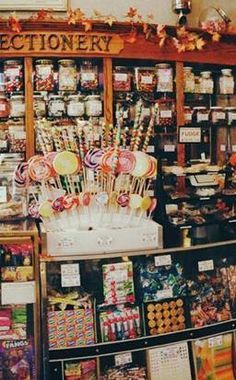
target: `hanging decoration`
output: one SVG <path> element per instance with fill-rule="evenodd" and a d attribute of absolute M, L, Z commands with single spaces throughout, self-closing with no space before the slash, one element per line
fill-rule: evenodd
<path fill-rule="evenodd" d="M 175 29 L 161 24 L 157 25 L 153 23 L 154 16 L 151 13 L 144 17 L 140 14 L 137 8 L 130 7 L 124 16 L 125 18 L 124 26 L 130 25 L 130 31 L 122 33 L 120 36 L 125 42 L 133 44 L 137 41 L 138 34 L 143 34 L 146 40 L 150 41 L 162 48 L 168 48 L 176 49 L 178 53 L 197 50 L 201 50 L 207 45 L 211 43 L 220 41 L 222 33 L 227 31 L 235 33 L 235 28 L 228 25 L 227 28 L 220 28 L 218 24 L 215 25 L 213 21 L 209 23 L 202 23 L 199 31 L 195 32 L 188 30 L 186 26 L 180 26 Z M 111 14 L 106 15 L 95 9 L 91 17 L 87 18 L 84 12 L 79 8 L 74 10 L 69 9 L 65 18 L 54 16 L 52 9 L 42 9 L 30 17 L 29 21 L 42 22 L 47 21 L 55 22 L 64 21 L 73 26 L 82 25 L 85 32 L 90 32 L 95 24 L 99 23 L 107 24 L 111 29 L 115 22 L 122 24 L 116 17 Z M 18 33 L 22 31 L 23 25 L 18 18 L 14 11 L 7 19 L 7 25 L 10 30 Z M 0 18 L 2 23 L 5 18 Z M 25 24 L 27 20 L 24 20 L 24 26 Z"/>

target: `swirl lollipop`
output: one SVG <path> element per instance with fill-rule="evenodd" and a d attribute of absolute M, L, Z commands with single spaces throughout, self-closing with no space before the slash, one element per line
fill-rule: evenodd
<path fill-rule="evenodd" d="M 123 150 L 119 152 L 117 168 L 117 172 L 120 173 L 126 173 L 126 174 L 130 173 L 134 170 L 136 162 L 136 159 L 134 154 L 133 153 L 133 152 L 127 150 Z"/>
<path fill-rule="evenodd" d="M 42 156 L 34 156 L 27 162 L 29 163 L 28 168 L 28 172 L 31 179 L 36 182 L 44 182 L 48 180 L 51 176 L 51 166 L 49 162 Z"/>
<path fill-rule="evenodd" d="M 135 177 L 141 177 L 145 176 L 149 169 L 150 165 L 149 156 L 143 152 L 139 151 L 134 151 L 133 154 L 136 160 L 134 168 L 131 172 L 131 176 L 132 175 Z"/>
<path fill-rule="evenodd" d="M 22 162 L 18 164 L 14 172 L 13 179 L 15 185 L 19 188 L 26 188 L 27 186 L 30 182 L 30 178 L 28 172 L 28 163 L 26 162 Z"/>
<path fill-rule="evenodd" d="M 128 206 L 130 201 L 130 197 L 129 194 L 125 193 L 121 194 L 117 197 L 117 204 L 123 208 Z"/>
<path fill-rule="evenodd" d="M 40 214 L 39 213 L 39 203 L 34 200 L 29 204 L 28 209 L 28 214 L 31 218 L 35 218 L 35 219 L 39 218 Z"/>
<path fill-rule="evenodd" d="M 95 148 L 94 149 L 90 149 L 86 154 L 84 159 L 84 163 L 85 167 L 89 168 L 90 169 L 95 170 L 99 168 L 100 167 L 101 159 L 102 155 L 103 157 L 103 152 L 101 149 Z"/>
<path fill-rule="evenodd" d="M 63 196 L 56 198 L 52 203 L 52 209 L 58 213 L 62 212 L 62 210 L 63 212 L 65 208 L 64 205 L 64 197 Z"/>

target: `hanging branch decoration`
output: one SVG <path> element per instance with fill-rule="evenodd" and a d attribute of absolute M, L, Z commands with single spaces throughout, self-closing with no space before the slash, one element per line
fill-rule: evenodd
<path fill-rule="evenodd" d="M 160 48 L 168 47 L 169 48 L 175 48 L 179 53 L 184 52 L 198 50 L 202 50 L 204 46 L 210 43 L 209 36 L 211 37 L 211 42 L 217 42 L 221 39 L 221 34 L 227 31 L 228 32 L 236 33 L 236 27 L 230 26 L 223 21 L 207 21 L 202 23 L 200 33 L 188 31 L 185 27 L 178 27 L 173 35 L 173 30 L 169 31 L 166 25 L 155 25 L 153 21 L 154 17 L 153 14 L 149 14 L 145 17 L 140 14 L 137 8 L 129 7 L 129 8 L 125 15 L 125 24 L 129 23 L 131 27 L 130 32 L 120 35 L 120 36 L 125 42 L 133 44 L 137 41 L 138 33 L 140 33 L 140 28 L 146 40 L 156 43 L 157 41 Z M 73 10 L 69 8 L 66 18 L 62 19 L 63 18 L 54 17 L 52 9 L 42 9 L 40 10 L 29 18 L 30 21 L 65 21 L 70 25 L 75 25 L 80 24 L 84 26 L 85 32 L 91 32 L 94 22 L 100 22 L 108 25 L 112 27 L 114 23 L 118 21 L 116 17 L 111 14 L 106 15 L 95 9 L 91 17 L 87 18 L 84 12 L 79 8 Z M 8 28 L 13 32 L 21 33 L 22 26 L 15 12 L 10 14 L 7 20 Z M 0 17 L 0 21 L 4 21 L 4 19 Z"/>
<path fill-rule="evenodd" d="M 16 12 L 12 12 L 9 17 L 7 22 L 8 26 L 12 32 L 16 32 L 17 33 L 21 32 L 22 28 L 22 27 L 17 16 L 16 17 Z"/>

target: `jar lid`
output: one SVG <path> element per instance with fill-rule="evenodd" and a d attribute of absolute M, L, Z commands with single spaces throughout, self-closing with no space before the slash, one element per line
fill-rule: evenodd
<path fill-rule="evenodd" d="M 193 69 L 193 67 L 187 66 L 186 67 L 185 65 L 184 70 L 188 71 L 192 71 Z"/>
<path fill-rule="evenodd" d="M 188 110 L 186 109 L 191 109 L 191 107 L 189 106 L 184 106 L 184 109 Z"/>
<path fill-rule="evenodd" d="M 44 100 L 44 96 L 40 94 L 36 94 L 32 96 L 34 97 L 32 98 L 35 98 L 40 99 L 40 98 Z"/>
<path fill-rule="evenodd" d="M 11 99 L 24 99 L 24 96 L 22 95 L 13 95 L 12 94 Z"/>
<path fill-rule="evenodd" d="M 226 68 L 228 69 L 221 69 L 222 74 L 227 75 L 231 75 L 232 73 L 232 69 Z"/>
<path fill-rule="evenodd" d="M 36 59 L 36 64 L 39 65 L 52 65 L 53 64 L 52 60 L 48 59 L 38 59 L 37 61 Z"/>
<path fill-rule="evenodd" d="M 204 71 L 200 72 L 200 74 L 201 76 L 210 77 L 212 73 L 211 71 Z"/>
<path fill-rule="evenodd" d="M 124 70 L 128 71 L 128 67 L 124 66 L 115 66 L 114 69 L 117 70 Z"/>
<path fill-rule="evenodd" d="M 194 110 L 205 110 L 208 108 L 201 106 L 197 107 L 193 107 Z"/>
<path fill-rule="evenodd" d="M 84 97 L 83 95 L 76 94 L 72 94 L 74 95 L 69 95 L 68 98 L 68 100 L 77 99 L 79 100 L 80 98 L 80 100 L 85 98 Z"/>
<path fill-rule="evenodd" d="M 156 64 L 155 67 L 159 69 L 166 69 L 171 67 L 171 65 L 167 63 L 158 63 L 160 64 Z"/>
<path fill-rule="evenodd" d="M 222 110 L 223 108 L 219 106 L 211 106 L 210 109 L 213 110 Z"/>
<path fill-rule="evenodd" d="M 6 60 L 4 63 L 4 64 L 9 65 L 22 65 L 21 61 L 17 60 Z"/>
<path fill-rule="evenodd" d="M 153 72 L 155 71 L 155 68 L 153 67 L 136 67 L 135 69 L 136 71 L 141 70 L 143 70 Z"/>
<path fill-rule="evenodd" d="M 94 100 L 97 99 L 95 100 L 99 99 L 100 101 L 100 98 L 101 100 L 100 95 L 90 95 L 86 97 L 86 100 Z"/>
<path fill-rule="evenodd" d="M 225 110 L 230 111 L 236 111 L 236 107 L 231 107 L 233 106 L 229 107 L 225 107 Z"/>
<path fill-rule="evenodd" d="M 71 59 L 62 59 L 64 60 L 60 60 L 59 59 L 58 64 L 63 65 L 67 65 L 65 66 L 69 65 L 68 66 L 77 64 L 75 62 L 75 60 Z"/>
<path fill-rule="evenodd" d="M 51 95 L 49 100 L 54 99 L 63 100 L 63 97 L 60 95 Z"/>

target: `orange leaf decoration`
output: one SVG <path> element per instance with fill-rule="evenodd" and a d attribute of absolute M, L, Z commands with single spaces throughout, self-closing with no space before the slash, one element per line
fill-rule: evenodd
<path fill-rule="evenodd" d="M 197 50 L 202 50 L 203 46 L 207 43 L 201 38 L 198 38 L 196 41 L 196 46 Z"/>
<path fill-rule="evenodd" d="M 156 26 L 158 27 L 156 29 L 157 35 L 159 39 L 159 46 L 162 48 L 164 45 L 168 36 L 166 31 L 165 29 L 165 25 L 160 25 L 162 24 Z"/>
<path fill-rule="evenodd" d="M 212 34 L 212 41 L 215 42 L 219 42 L 221 38 L 221 35 L 218 33 L 216 32 Z"/>
<path fill-rule="evenodd" d="M 85 14 L 79 9 L 81 8 L 78 8 L 74 10 L 74 11 L 70 9 L 67 13 L 68 19 L 68 24 L 72 24 L 74 25 L 84 19 Z"/>
<path fill-rule="evenodd" d="M 111 27 L 116 20 L 117 22 L 117 20 L 114 16 L 110 15 L 106 16 L 105 15 L 104 22 L 106 23 Z"/>
<path fill-rule="evenodd" d="M 137 39 L 137 30 L 136 28 L 132 28 L 132 29 L 127 38 L 125 38 L 125 41 L 132 44 L 133 43 L 135 43 Z"/>
<path fill-rule="evenodd" d="M 88 32 L 92 30 L 92 21 L 86 20 L 87 21 L 83 21 L 82 24 L 85 28 L 85 32 Z"/>
<path fill-rule="evenodd" d="M 54 20 L 54 17 L 52 13 L 53 11 L 52 9 L 48 10 L 42 9 L 40 10 L 31 16 L 31 19 L 35 21 Z"/>
<path fill-rule="evenodd" d="M 125 16 L 126 18 L 130 18 L 130 19 L 134 18 L 137 14 L 137 8 L 133 8 L 131 6 L 128 10 L 128 11 Z"/>
<path fill-rule="evenodd" d="M 22 28 L 22 27 L 17 17 L 15 12 L 12 12 L 9 17 L 8 20 L 8 25 L 12 32 L 16 32 L 17 33 L 21 32 Z"/>

